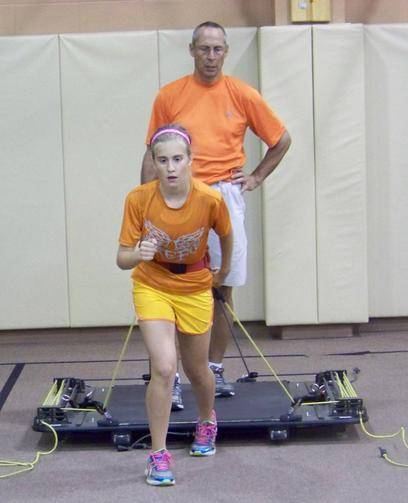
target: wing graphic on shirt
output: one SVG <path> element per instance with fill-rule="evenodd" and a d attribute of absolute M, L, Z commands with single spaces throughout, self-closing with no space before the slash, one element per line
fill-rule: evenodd
<path fill-rule="evenodd" d="M 165 232 L 157 227 L 150 221 L 146 220 L 144 224 L 146 231 L 146 239 L 154 238 L 158 245 L 158 252 L 163 254 L 168 261 L 176 261 L 183 263 L 187 257 L 195 253 L 199 248 L 201 243 L 201 239 L 204 234 L 204 226 L 191 233 L 180 236 L 174 240 Z"/>
<path fill-rule="evenodd" d="M 172 241 L 168 234 L 155 226 L 154 226 L 150 220 L 144 220 L 144 226 L 146 231 L 145 235 L 145 239 L 155 239 L 158 245 L 158 249 L 161 253 Z"/>

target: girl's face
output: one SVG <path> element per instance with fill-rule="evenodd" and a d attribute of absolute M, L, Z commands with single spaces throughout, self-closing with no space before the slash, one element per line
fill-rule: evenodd
<path fill-rule="evenodd" d="M 184 184 L 190 177 L 190 172 L 191 158 L 188 153 L 186 143 L 181 139 L 170 139 L 172 140 L 158 142 L 154 147 L 154 164 L 158 178 L 163 185 L 167 187 L 177 187 Z"/>

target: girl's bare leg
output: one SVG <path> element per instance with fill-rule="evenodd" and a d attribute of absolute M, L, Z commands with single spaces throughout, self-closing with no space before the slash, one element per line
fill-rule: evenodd
<path fill-rule="evenodd" d="M 166 441 L 171 405 L 172 387 L 176 371 L 177 363 L 177 356 L 175 342 L 175 327 L 173 323 L 165 321 L 140 321 L 139 325 L 151 362 L 151 378 L 146 390 L 146 406 L 152 442 L 152 451 L 157 451 L 166 447 Z"/>
<path fill-rule="evenodd" d="M 210 331 L 200 335 L 189 335 L 178 333 L 179 349 L 184 370 L 191 383 L 197 402 L 200 421 L 211 419 L 211 413 L 214 407 L 215 383 L 214 373 L 208 368 L 208 352 L 210 340 Z"/>

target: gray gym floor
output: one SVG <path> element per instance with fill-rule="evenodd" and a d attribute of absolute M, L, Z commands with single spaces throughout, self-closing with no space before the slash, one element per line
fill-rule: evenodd
<path fill-rule="evenodd" d="M 358 425 L 347 427 L 344 433 L 325 431 L 298 431 L 283 443 L 273 444 L 266 433 L 246 432 L 223 436 L 217 444 L 217 455 L 202 459 L 188 457 L 188 441 L 181 440 L 171 443 L 177 485 L 172 488 L 156 488 L 147 486 L 143 476 L 147 450 L 118 453 L 108 438 L 70 437 L 63 440 L 53 454 L 41 458 L 34 470 L 10 478 L 0 479 L 0 499 L 5 502 L 111 502 L 116 500 L 122 503 L 139 501 L 200 502 L 275 502 L 279 503 L 385 501 L 406 503 L 407 468 L 393 466 L 380 457 L 379 446 L 384 447 L 392 460 L 408 464 L 408 450 L 399 438 L 370 439 Z M 37 407 L 41 404 L 55 376 L 73 376 L 102 385 L 108 384 L 127 332 L 127 328 L 0 331 L 0 460 L 33 461 L 38 450 L 48 450 L 52 445 L 52 435 L 32 431 L 31 424 Z M 309 380 L 319 371 L 330 369 L 361 369 L 355 388 L 365 404 L 370 419 L 366 426 L 369 431 L 378 434 L 394 433 L 402 426 L 407 426 L 408 375 L 406 370 L 408 355 L 408 324 L 403 319 L 400 324 L 388 321 L 361 326 L 353 337 L 326 337 L 322 329 L 307 338 L 280 339 L 272 336 L 271 331 L 261 323 L 252 322 L 244 324 L 280 376 L 290 380 Z M 136 328 L 119 372 L 118 383 L 131 381 L 149 370 L 146 355 Z M 234 381 L 246 372 L 235 345 L 231 342 L 225 363 L 227 379 Z M 238 340 L 251 370 L 264 374 L 268 369 L 241 333 Z M 8 468 L 1 468 L 1 475 L 8 472 Z"/>

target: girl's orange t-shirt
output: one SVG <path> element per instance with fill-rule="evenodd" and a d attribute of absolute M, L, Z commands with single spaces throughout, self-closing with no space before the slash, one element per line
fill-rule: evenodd
<path fill-rule="evenodd" d="M 139 282 L 169 293 L 184 294 L 200 292 L 210 289 L 212 285 L 212 276 L 208 268 L 184 274 L 174 274 L 156 262 L 165 262 L 191 264 L 200 261 L 207 252 L 207 241 L 209 230 L 213 229 L 220 236 L 227 236 L 231 231 L 231 223 L 227 207 L 220 194 L 203 183 L 191 177 L 191 188 L 187 200 L 181 208 L 176 209 L 168 207 L 159 189 L 158 180 L 139 186 L 130 192 L 126 198 L 122 226 L 119 241 L 122 246 L 134 247 L 140 240 L 154 238 L 159 246 L 153 261 L 142 262 L 133 270 L 132 278 Z"/>

